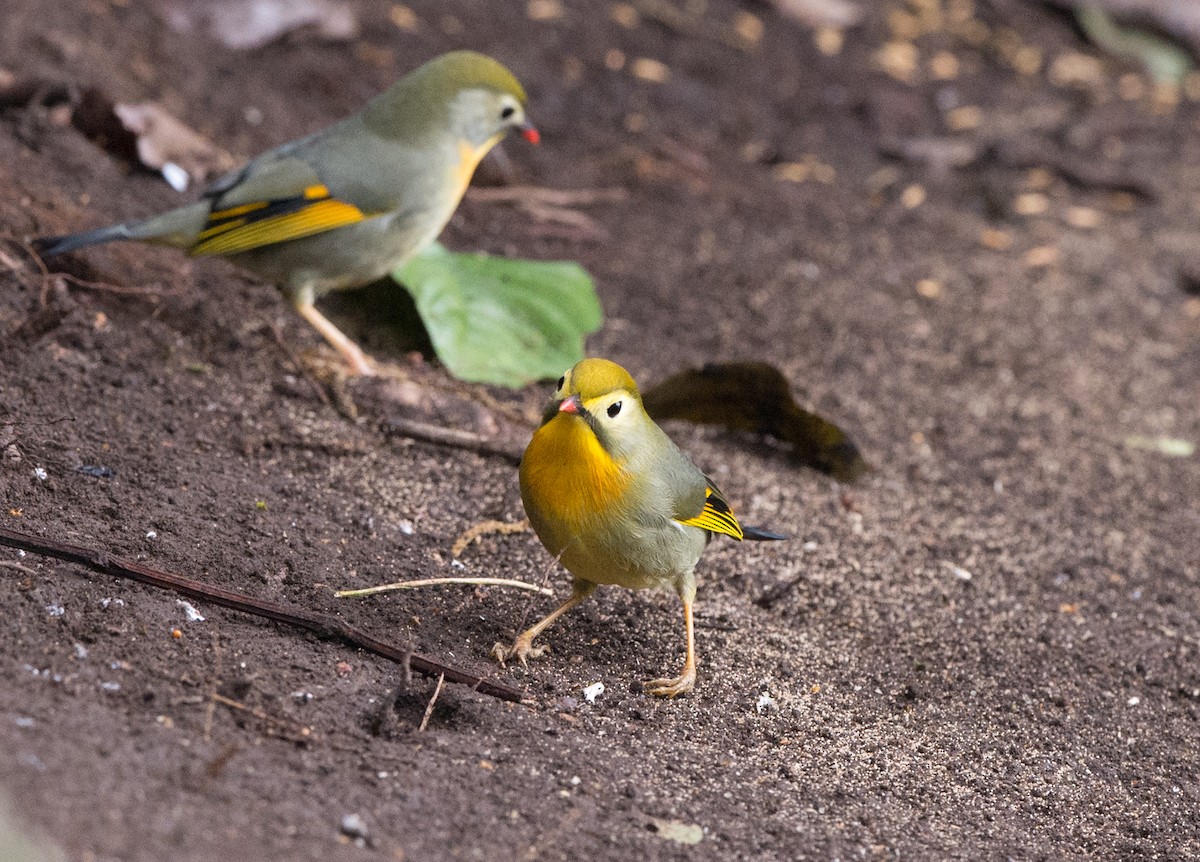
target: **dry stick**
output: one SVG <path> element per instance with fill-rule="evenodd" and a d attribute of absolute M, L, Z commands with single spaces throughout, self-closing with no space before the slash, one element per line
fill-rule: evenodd
<path fill-rule="evenodd" d="M 18 562 L 12 561 L 0 561 L 0 567 L 9 568 L 26 573 L 30 575 L 36 575 L 36 572 L 32 569 Z"/>
<path fill-rule="evenodd" d="M 105 551 L 52 541 L 0 527 L 0 544 L 86 566 L 105 574 L 132 580 L 296 627 L 367 650 L 401 665 L 429 675 L 444 674 L 449 681 L 465 685 L 485 694 L 510 702 L 522 702 L 522 693 L 497 681 L 479 677 L 391 643 L 379 640 L 331 616 L 261 600 L 112 556 Z"/>
<path fill-rule="evenodd" d="M 453 558 L 458 559 L 468 546 L 475 541 L 485 535 L 497 534 L 502 535 L 514 534 L 531 530 L 531 523 L 527 518 L 517 522 L 509 522 L 492 519 L 483 521 L 472 526 L 462 533 L 452 545 L 451 552 Z"/>
<path fill-rule="evenodd" d="M 316 380 L 287 343 L 280 328 L 275 323 L 267 323 L 268 327 L 272 333 L 276 344 L 284 355 L 296 368 L 298 372 L 309 384 L 322 404 L 326 406 L 331 406 L 331 401 L 323 386 Z"/>
<path fill-rule="evenodd" d="M 217 693 L 212 693 L 210 697 L 212 702 L 221 704 L 234 709 L 245 712 L 263 721 L 277 725 L 292 725 L 300 738 L 310 738 L 313 733 L 311 728 L 293 720 L 273 716 L 258 708 L 249 706 L 240 702 L 226 697 Z"/>
<path fill-rule="evenodd" d="M 482 202 L 515 203 L 532 200 L 549 206 L 562 207 L 578 206 L 601 202 L 618 202 L 628 198 L 628 191 L 621 187 L 576 190 L 568 189 L 557 189 L 529 186 L 509 186 L 507 187 L 471 187 L 467 193 L 468 198 Z"/>
<path fill-rule="evenodd" d="M 444 684 L 445 676 L 443 674 L 439 676 L 437 684 L 424 712 L 423 717 L 418 729 L 419 733 L 425 731 L 433 711 L 435 704 Z"/>
<path fill-rule="evenodd" d="M 360 597 L 390 591 L 438 585 L 473 585 L 509 587 L 537 592 L 546 595 L 554 595 L 553 590 L 527 582 L 512 579 L 485 577 L 442 577 L 398 582 L 358 589 L 336 591 L 334 595 L 338 598 Z"/>
<path fill-rule="evenodd" d="M 494 457 L 502 459 L 515 466 L 520 463 L 520 454 L 491 443 L 479 435 L 457 429 L 446 428 L 428 423 L 392 417 L 387 420 L 384 430 L 388 433 L 439 446 L 460 449 L 486 457 Z"/>

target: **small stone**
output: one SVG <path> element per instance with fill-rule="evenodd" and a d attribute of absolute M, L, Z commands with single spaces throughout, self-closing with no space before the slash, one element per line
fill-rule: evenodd
<path fill-rule="evenodd" d="M 358 813 L 351 813 L 343 816 L 340 822 L 340 829 L 341 833 L 353 839 L 365 841 L 369 835 L 369 830 L 365 821 Z"/>

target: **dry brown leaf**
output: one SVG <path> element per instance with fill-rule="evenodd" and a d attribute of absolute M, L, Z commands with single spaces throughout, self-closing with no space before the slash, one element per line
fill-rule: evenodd
<path fill-rule="evenodd" d="M 773 0 L 775 6 L 784 15 L 812 29 L 822 29 L 827 28 L 844 29 L 856 25 L 861 21 L 863 14 L 861 7 L 850 0 Z"/>
<path fill-rule="evenodd" d="M 290 32 L 303 27 L 314 26 L 321 37 L 333 41 L 343 41 L 355 38 L 359 32 L 359 23 L 354 9 L 346 3 L 335 0 L 222 0 L 211 4 L 176 3 L 168 8 L 165 16 L 169 25 L 180 32 L 207 30 L 210 36 L 230 48 L 237 50 L 251 50 L 262 47 Z"/>
<path fill-rule="evenodd" d="M 139 160 L 147 167 L 161 172 L 171 185 L 181 191 L 186 188 L 188 179 L 200 181 L 211 175 L 231 168 L 234 163 L 230 155 L 168 113 L 157 103 L 148 102 L 137 104 L 114 104 L 112 110 L 123 126 L 136 137 L 136 149 Z"/>

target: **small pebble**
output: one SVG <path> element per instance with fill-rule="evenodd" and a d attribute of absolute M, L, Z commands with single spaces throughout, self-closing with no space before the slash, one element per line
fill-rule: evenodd
<path fill-rule="evenodd" d="M 369 834 L 369 830 L 365 822 L 361 816 L 356 813 L 343 815 L 340 822 L 340 831 L 345 835 L 351 838 L 365 840 Z"/>
<path fill-rule="evenodd" d="M 599 697 L 604 693 L 605 689 L 604 683 L 598 681 L 584 688 L 582 693 L 586 701 L 590 704 L 594 704 Z"/>
<path fill-rule="evenodd" d="M 182 600 L 177 600 L 177 606 L 182 607 L 189 622 L 198 622 L 205 621 L 205 617 L 198 612 L 189 602 Z"/>

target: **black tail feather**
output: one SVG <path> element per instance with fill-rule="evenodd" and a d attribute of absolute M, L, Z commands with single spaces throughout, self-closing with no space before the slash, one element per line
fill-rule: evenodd
<path fill-rule="evenodd" d="M 65 235 L 34 238 L 31 243 L 38 255 L 45 258 L 61 255 L 83 247 L 131 238 L 125 225 L 115 225 L 90 231 Z"/>
<path fill-rule="evenodd" d="M 785 540 L 789 538 L 788 536 L 752 526 L 742 526 L 744 540 L 763 541 L 774 541 Z"/>

